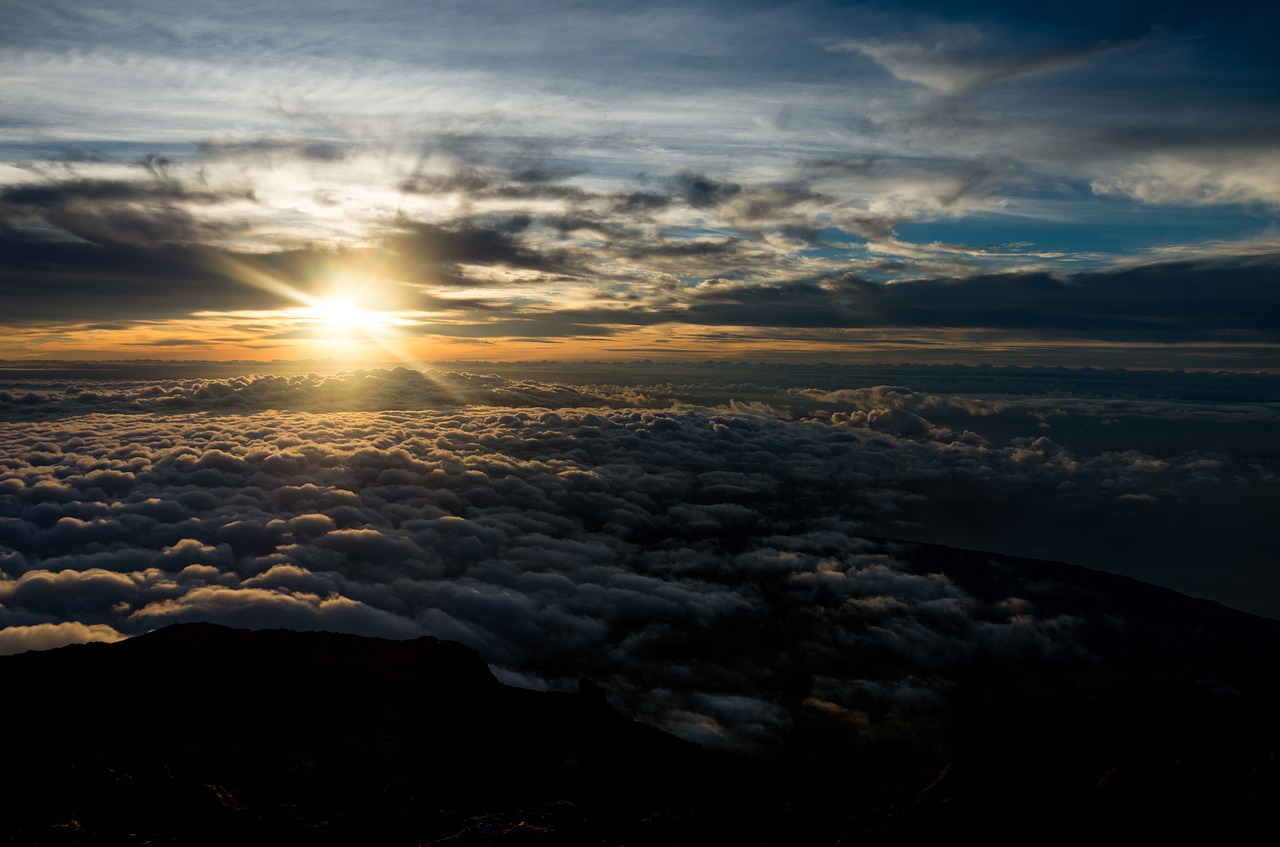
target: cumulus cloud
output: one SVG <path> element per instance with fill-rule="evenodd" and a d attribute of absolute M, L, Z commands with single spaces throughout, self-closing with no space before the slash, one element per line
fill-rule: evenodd
<path fill-rule="evenodd" d="M 0 629 L 0 656 L 33 650 L 44 650 L 79 643 L 100 642 L 113 643 L 128 637 L 109 626 L 99 624 L 87 625 L 77 622 L 45 623 L 26 626 L 10 626 Z"/>
<path fill-rule="evenodd" d="M 455 373 L 412 370 L 403 366 L 391 369 L 373 368 L 327 374 L 250 375 L 221 379 L 139 382 L 101 382 L 88 386 L 64 386 L 20 392 L 0 389 L 0 405 L 11 416 L 79 413 L 96 409 L 113 413 L 195 409 L 225 410 L 287 408 L 301 410 L 429 409 L 473 405 L 554 408 L 599 405 L 632 405 L 644 400 L 644 393 L 620 387 L 577 387 L 563 384 L 507 379 L 495 374 Z M 127 471 L 98 469 L 92 480 L 107 489 L 130 487 Z M 205 468 L 237 469 L 243 466 L 235 456 L 212 451 L 196 460 Z"/>
<path fill-rule="evenodd" d="M 132 612 L 129 617 L 132 623 L 151 629 L 174 622 L 205 621 L 251 629 L 282 628 L 301 630 L 322 630 L 392 638 L 411 638 L 423 634 L 422 628 L 413 622 L 344 597 L 336 596 L 322 597 L 302 591 L 277 591 L 243 586 L 235 589 L 218 586 L 201 586 L 186 592 L 179 597 L 152 602 Z"/>
<path fill-rule="evenodd" d="M 1179 511 L 1266 496 L 1278 475 L 1255 456 L 1092 447 L 1080 438 L 1104 428 L 1122 445 L 1135 421 L 1163 419 L 1172 427 L 1273 427 L 1275 410 L 1254 404 L 1214 418 L 1194 401 L 1011 396 L 992 402 L 895 386 L 804 388 L 760 368 L 734 370 L 745 381 L 645 387 L 649 406 L 636 405 L 634 386 L 575 386 L 529 378 L 383 371 L 276 378 L 29 385 L 25 394 L 8 387 L 0 445 L 0 616 L 7 643 L 41 645 L 138 634 L 173 621 L 208 620 L 240 626 L 335 630 L 401 638 L 427 633 L 471 644 L 507 679 L 569 689 L 584 674 L 600 681 L 623 711 L 705 742 L 764 750 L 805 713 L 835 716 L 868 741 L 895 736 L 895 715 L 945 712 L 951 669 L 990 657 L 1053 662 L 1083 655 L 1100 622 L 1060 606 L 1051 580 L 996 589 L 925 548 L 877 539 L 886 535 L 953 542 L 980 524 L 991 538 L 1034 537 L 1065 519 L 1087 521 L 1094 537 L 1158 527 Z M 936 379 L 979 379 L 972 369 Z"/>

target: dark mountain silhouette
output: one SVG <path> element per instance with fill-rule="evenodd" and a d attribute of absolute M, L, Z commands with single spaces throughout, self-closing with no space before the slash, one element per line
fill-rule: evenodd
<path fill-rule="evenodd" d="M 607 705 L 607 693 L 585 679 L 577 694 L 524 691 L 499 684 L 474 650 L 432 638 L 397 641 L 320 632 L 244 631 L 207 624 L 179 624 L 119 643 L 79 645 L 0 658 L 5 755 L 1 833 L 8 844 L 337 844 L 880 844 L 973 833 L 990 841 L 1177 836 L 1221 840 L 1280 824 L 1278 744 L 1280 624 L 1125 579 L 1070 566 L 904 544 L 897 555 L 944 573 L 976 597 L 1031 597 L 1042 614 L 1069 614 L 1086 623 L 1082 652 L 1066 655 L 980 654 L 946 666 L 948 709 L 927 719 L 903 712 L 898 733 L 873 744 L 839 718 L 806 711 L 764 759 L 714 753 L 618 715 Z"/>

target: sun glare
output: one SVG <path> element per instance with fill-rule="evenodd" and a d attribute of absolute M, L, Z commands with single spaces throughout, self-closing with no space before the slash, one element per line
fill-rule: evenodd
<path fill-rule="evenodd" d="M 359 323 L 359 317 L 355 308 L 349 301 L 341 299 L 319 300 L 311 309 L 312 316 L 320 323 L 333 330 L 346 331 Z"/>
<path fill-rule="evenodd" d="M 306 311 L 307 318 L 323 329 L 334 335 L 345 336 L 355 333 L 366 334 L 382 330 L 395 322 L 395 317 L 388 313 L 359 308 L 346 298 L 327 298 L 313 302 Z"/>
<path fill-rule="evenodd" d="M 227 271 L 245 283 L 268 292 L 294 304 L 263 318 L 257 330 L 265 332 L 271 323 L 279 328 L 270 334 L 281 342 L 279 347 L 306 350 L 308 355 L 366 358 L 415 364 L 418 358 L 406 345 L 412 342 L 415 328 L 421 325 L 423 313 L 405 310 L 397 294 L 399 286 L 378 274 L 333 272 L 307 286 L 297 286 L 248 262 L 231 263 Z"/>

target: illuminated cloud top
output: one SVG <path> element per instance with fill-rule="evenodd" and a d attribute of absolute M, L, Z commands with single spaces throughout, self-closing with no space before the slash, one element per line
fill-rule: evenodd
<path fill-rule="evenodd" d="M 4 295 L 2 357 L 296 358 L 357 355 L 376 359 L 720 357 L 1121 364 L 1142 367 L 1274 368 L 1276 362 L 1280 112 L 1273 49 L 1280 21 L 1271 3 L 1074 3 L 1068 12 L 1003 3 L 568 3 L 222 2 L 202 11 L 146 0 L 85 3 L 7 2 L 0 40 L 0 280 Z"/>

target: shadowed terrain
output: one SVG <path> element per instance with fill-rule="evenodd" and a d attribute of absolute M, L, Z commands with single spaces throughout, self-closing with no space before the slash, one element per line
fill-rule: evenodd
<path fill-rule="evenodd" d="M 966 655 L 919 657 L 911 669 L 946 694 L 935 708 L 858 710 L 807 698 L 778 742 L 756 759 L 708 751 L 617 715 L 606 703 L 607 693 L 585 680 L 577 694 L 521 690 L 499 684 L 472 649 L 433 638 L 402 641 L 318 632 L 236 630 L 208 624 L 179 624 L 119 643 L 79 645 L 0 658 L 6 747 L 4 836 L 9 844 L 222 844 L 253 836 L 279 844 L 688 844 L 871 844 L 969 831 L 1007 842 L 1047 828 L 1076 838 L 1101 831 L 1221 837 L 1280 822 L 1275 665 L 1280 625 L 1162 589 L 1076 567 L 904 544 L 899 558 L 938 569 L 975 597 L 1029 596 L 1044 615 L 1070 615 L 1082 633 L 1075 651 L 1039 654 L 984 646 Z M 797 631 L 760 634 L 777 652 L 743 642 L 743 658 L 784 655 L 808 636 Z M 903 661 L 899 654 L 842 656 L 874 678 L 877 662 Z M 810 661 L 793 683 L 799 699 L 826 670 Z"/>

